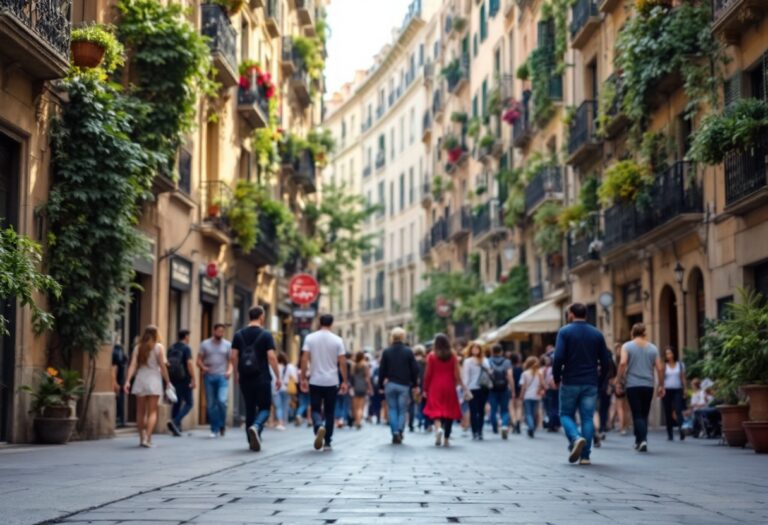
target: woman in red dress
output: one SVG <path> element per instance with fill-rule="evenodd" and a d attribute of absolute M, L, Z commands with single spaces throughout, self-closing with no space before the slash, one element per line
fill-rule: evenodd
<path fill-rule="evenodd" d="M 429 355 L 427 361 L 423 387 L 424 394 L 427 400 L 424 414 L 434 420 L 436 429 L 436 446 L 443 444 L 448 448 L 451 431 L 454 420 L 460 420 L 462 416 L 456 389 L 456 385 L 461 385 L 463 391 L 467 391 L 464 387 L 458 360 L 451 348 L 451 342 L 445 334 L 439 334 L 435 337 L 433 351 Z"/>

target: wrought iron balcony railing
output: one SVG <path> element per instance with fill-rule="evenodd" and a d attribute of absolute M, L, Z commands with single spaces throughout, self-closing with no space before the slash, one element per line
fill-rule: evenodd
<path fill-rule="evenodd" d="M 585 146 L 596 144 L 598 142 L 597 129 L 597 101 L 593 100 L 585 100 L 577 109 L 574 115 L 569 131 L 568 149 L 569 155 L 574 156 Z"/>
<path fill-rule="evenodd" d="M 570 32 L 573 39 L 585 26 L 591 17 L 598 17 L 598 9 L 597 0 L 576 0 L 576 2 L 572 7 L 572 19 L 570 25 Z"/>
<path fill-rule="evenodd" d="M 563 184 L 562 183 L 562 171 L 560 166 L 542 166 L 526 187 L 525 192 L 525 199 L 526 211 L 530 213 L 534 209 L 550 195 L 562 193 Z"/>
<path fill-rule="evenodd" d="M 202 26 L 201 33 L 208 38 L 208 42 L 220 79 L 225 80 L 225 84 L 230 86 L 237 82 L 237 33 L 223 7 L 217 4 L 208 3 L 201 5 L 202 13 Z"/>
<path fill-rule="evenodd" d="M 731 205 L 768 188 L 768 128 L 763 128 L 760 132 L 757 142 L 753 147 L 745 151 L 735 151 L 727 153 L 724 161 L 725 175 L 726 205 Z"/>

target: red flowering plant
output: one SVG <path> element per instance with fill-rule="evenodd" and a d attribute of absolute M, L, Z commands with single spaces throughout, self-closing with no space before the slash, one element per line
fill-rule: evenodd
<path fill-rule="evenodd" d="M 258 62 L 250 59 L 246 59 L 238 67 L 240 77 L 238 83 L 240 88 L 245 89 L 250 89 L 252 84 L 253 84 L 261 73 L 261 67 Z"/>
<path fill-rule="evenodd" d="M 511 126 L 521 117 L 522 109 L 520 103 L 513 99 L 510 99 L 504 112 L 502 116 L 502 119 Z"/>
<path fill-rule="evenodd" d="M 29 385 L 22 386 L 20 390 L 32 393 L 33 400 L 30 412 L 40 415 L 49 407 L 68 407 L 70 402 L 78 399 L 83 393 L 83 382 L 78 372 L 73 370 L 58 370 L 49 366 L 41 375 L 41 379 L 36 389 Z"/>

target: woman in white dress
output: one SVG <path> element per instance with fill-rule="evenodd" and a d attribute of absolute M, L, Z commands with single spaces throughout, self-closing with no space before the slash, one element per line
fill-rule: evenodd
<path fill-rule="evenodd" d="M 150 325 L 145 328 L 140 341 L 133 351 L 125 385 L 125 392 L 135 394 L 137 401 L 137 425 L 139 433 L 141 447 L 152 448 L 152 435 L 157 422 L 158 402 L 164 391 L 163 382 L 170 384 L 169 378 L 164 357 L 165 353 L 163 345 L 159 343 L 159 336 L 157 327 Z"/>

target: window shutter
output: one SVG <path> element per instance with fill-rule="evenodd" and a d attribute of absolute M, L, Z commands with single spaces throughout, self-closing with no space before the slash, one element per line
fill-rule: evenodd
<path fill-rule="evenodd" d="M 740 71 L 724 82 L 724 104 L 726 108 L 730 106 L 741 98 L 741 86 L 742 74 Z"/>

